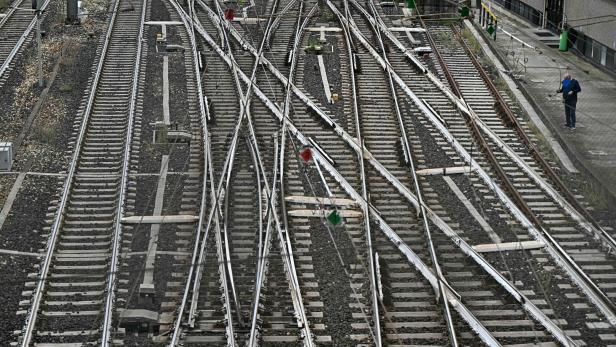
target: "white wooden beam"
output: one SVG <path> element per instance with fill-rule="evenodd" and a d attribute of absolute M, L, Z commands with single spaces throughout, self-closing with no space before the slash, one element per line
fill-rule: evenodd
<path fill-rule="evenodd" d="M 490 244 L 482 244 L 473 246 L 474 250 L 480 253 L 507 251 L 527 250 L 544 248 L 544 244 L 542 242 L 534 241 L 521 241 L 519 242 L 513 242 Z"/>

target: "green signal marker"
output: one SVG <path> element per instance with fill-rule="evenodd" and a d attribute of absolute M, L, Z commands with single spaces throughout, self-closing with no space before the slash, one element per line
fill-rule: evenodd
<path fill-rule="evenodd" d="M 327 219 L 331 224 L 335 226 L 339 225 L 342 221 L 342 217 L 340 215 L 337 210 L 333 210 L 328 214 Z"/>
<path fill-rule="evenodd" d="M 486 30 L 490 35 L 494 33 L 495 31 L 494 27 L 491 25 L 489 25 Z"/>
<path fill-rule="evenodd" d="M 460 16 L 463 18 L 468 17 L 469 17 L 470 13 L 469 7 L 465 6 L 459 9 Z"/>

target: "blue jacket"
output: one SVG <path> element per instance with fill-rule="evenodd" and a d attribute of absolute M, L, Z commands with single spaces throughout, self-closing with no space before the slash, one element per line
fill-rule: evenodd
<path fill-rule="evenodd" d="M 558 92 L 563 94 L 563 99 L 567 102 L 576 102 L 577 100 L 577 94 L 582 91 L 579 83 L 576 79 L 572 79 L 570 80 L 563 80 L 562 82 L 562 86 L 559 90 Z M 569 96 L 569 94 L 572 90 L 573 94 Z"/>

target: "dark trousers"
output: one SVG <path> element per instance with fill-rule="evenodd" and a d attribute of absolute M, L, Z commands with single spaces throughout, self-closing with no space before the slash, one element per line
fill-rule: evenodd
<path fill-rule="evenodd" d="M 566 122 L 567 126 L 571 127 L 575 127 L 576 125 L 576 108 L 577 100 L 572 100 L 574 101 L 565 101 L 565 108 Z"/>

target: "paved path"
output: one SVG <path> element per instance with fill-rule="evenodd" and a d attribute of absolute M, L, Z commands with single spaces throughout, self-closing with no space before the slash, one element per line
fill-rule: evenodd
<path fill-rule="evenodd" d="M 491 45 L 505 61 L 507 67 L 518 79 L 518 84 L 528 98 L 534 105 L 543 121 L 568 154 L 578 169 L 592 175 L 616 196 L 616 77 L 600 70 L 571 52 L 561 52 L 544 44 L 535 33 L 538 28 L 495 5 L 494 10 L 499 18 L 499 25 L 505 30 L 536 49 L 532 49 L 515 40 L 511 39 L 500 30 L 497 35 L 497 41 L 491 41 Z M 576 130 L 572 131 L 565 127 L 565 118 L 561 95 L 556 93 L 562 76 L 568 72 L 581 83 L 582 91 L 578 97 Z"/>

